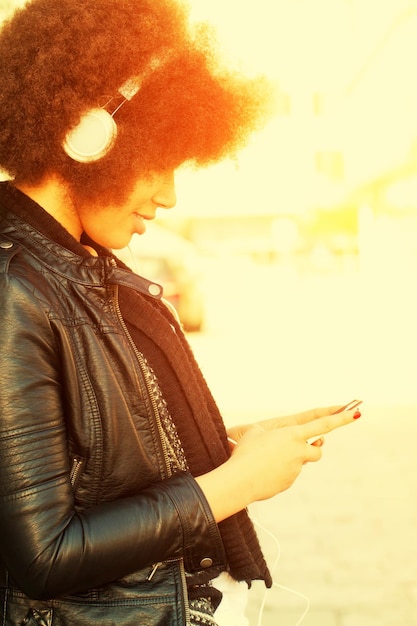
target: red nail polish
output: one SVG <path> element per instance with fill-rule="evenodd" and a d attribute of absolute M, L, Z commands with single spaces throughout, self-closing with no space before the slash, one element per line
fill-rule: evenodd
<path fill-rule="evenodd" d="M 360 411 L 356 411 L 354 415 L 353 414 L 353 419 L 357 419 L 361 417 L 361 413 Z"/>

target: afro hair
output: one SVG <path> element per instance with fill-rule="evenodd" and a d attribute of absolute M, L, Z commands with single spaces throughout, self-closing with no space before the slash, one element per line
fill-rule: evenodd
<path fill-rule="evenodd" d="M 204 166 L 234 155 L 246 142 L 251 132 L 263 125 L 271 110 L 272 95 L 270 85 L 263 77 L 249 78 L 223 64 L 212 29 L 205 23 L 191 24 L 186 4 L 179 0 L 32 0 L 6 21 L 0 34 L 0 165 L 17 183 L 38 184 L 47 175 L 55 174 L 66 180 L 75 195 L 84 201 L 120 199 L 140 176 L 175 169 L 185 163 Z M 143 78 L 139 93 L 121 107 L 114 116 L 118 129 L 116 144 L 106 156 L 94 163 L 77 163 L 66 154 L 63 147 L 66 135 L 90 108 L 102 107 L 115 96 L 127 80 L 139 76 Z"/>

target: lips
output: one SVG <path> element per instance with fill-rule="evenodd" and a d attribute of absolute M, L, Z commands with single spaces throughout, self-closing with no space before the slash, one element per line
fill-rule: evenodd
<path fill-rule="evenodd" d="M 140 215 L 136 213 L 133 214 L 134 218 L 134 231 L 138 234 L 142 234 L 146 231 L 146 227 L 144 218 Z"/>
<path fill-rule="evenodd" d="M 135 225 L 135 232 L 139 234 L 141 234 L 145 233 L 146 229 L 146 223 L 144 222 L 154 219 L 154 216 L 144 215 L 135 212 L 133 215 L 134 215 Z"/>

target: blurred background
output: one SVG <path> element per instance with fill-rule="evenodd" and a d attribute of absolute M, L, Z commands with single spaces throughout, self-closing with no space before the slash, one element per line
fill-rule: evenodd
<path fill-rule="evenodd" d="M 253 625 L 310 626 L 407 626 L 417 623 L 416 502 L 417 387 L 416 383 L 417 321 L 417 89 L 414 71 L 417 57 L 417 1 L 411 0 L 234 0 L 190 0 L 195 19 L 208 19 L 216 25 L 225 56 L 248 72 L 267 74 L 279 87 L 278 114 L 234 161 L 199 172 L 180 172 L 177 181 L 178 203 L 175 211 L 160 212 L 158 223 L 121 254 L 133 268 L 164 284 L 166 295 L 177 308 L 192 345 L 228 425 L 361 397 L 364 401 L 361 421 L 328 436 L 322 462 L 306 468 L 290 491 L 251 508 L 277 585 L 267 594 L 264 612 L 260 614 L 265 591 L 255 582 L 248 614 Z M 24 2 L 0 1 L 0 18 Z"/>

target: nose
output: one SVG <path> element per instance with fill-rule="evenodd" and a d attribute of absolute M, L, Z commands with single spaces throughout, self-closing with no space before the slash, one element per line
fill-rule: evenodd
<path fill-rule="evenodd" d="M 153 201 L 158 207 L 168 209 L 173 208 L 176 204 L 177 199 L 176 195 L 175 182 L 175 172 L 169 172 L 161 175 L 159 179 L 157 187 L 152 199 Z"/>

